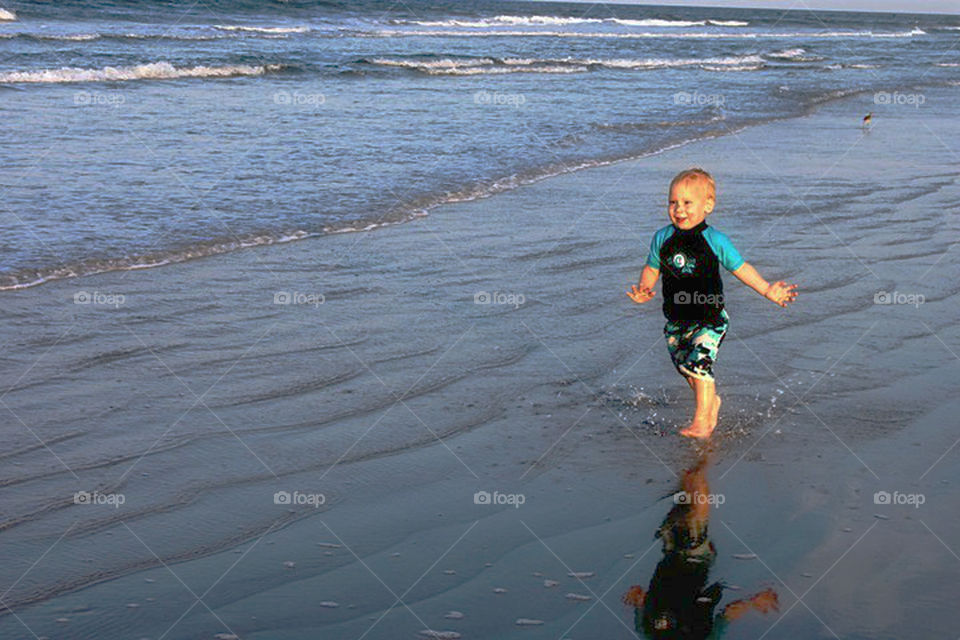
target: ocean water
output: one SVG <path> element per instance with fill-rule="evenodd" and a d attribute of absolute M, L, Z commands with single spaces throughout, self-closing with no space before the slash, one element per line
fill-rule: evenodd
<path fill-rule="evenodd" d="M 0 148 L 4 149 L 0 185 L 0 212 L 4 219 L 0 289 L 23 288 L 54 279 L 119 269 L 139 269 L 260 245 L 346 231 L 364 231 L 425 215 L 440 203 L 481 197 L 548 176 L 644 154 L 772 119 L 796 116 L 825 101 L 857 92 L 880 92 L 878 100 L 908 100 L 913 87 L 956 83 L 960 18 L 943 16 L 582 5 L 544 2 L 257 2 L 240 0 L 144 2 L 5 2 L 0 18 Z"/>

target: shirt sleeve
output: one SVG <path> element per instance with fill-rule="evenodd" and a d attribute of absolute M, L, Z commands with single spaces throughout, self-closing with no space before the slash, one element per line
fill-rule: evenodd
<path fill-rule="evenodd" d="M 745 261 L 727 236 L 721 232 L 709 226 L 705 231 L 704 235 L 719 261 L 728 271 L 735 271 L 741 267 Z"/>
<path fill-rule="evenodd" d="M 646 264 L 653 269 L 660 270 L 661 266 L 660 261 L 660 251 L 665 241 L 669 236 L 673 226 L 667 226 L 657 231 L 654 236 L 651 242 L 650 249 L 647 259 Z"/>

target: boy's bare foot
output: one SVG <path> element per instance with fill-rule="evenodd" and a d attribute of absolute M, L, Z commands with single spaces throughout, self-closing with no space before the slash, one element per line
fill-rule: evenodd
<path fill-rule="evenodd" d="M 694 419 L 689 426 L 681 430 L 679 434 L 688 437 L 703 439 L 708 438 L 712 432 L 712 428 L 706 420 L 702 420 Z"/>
<path fill-rule="evenodd" d="M 703 425 L 700 423 L 692 422 L 691 425 L 680 431 L 681 435 L 692 438 L 703 439 L 709 438 L 712 432 L 712 428 L 707 425 Z"/>
<path fill-rule="evenodd" d="M 715 395 L 708 419 L 703 419 L 696 415 L 691 424 L 679 433 L 684 436 L 701 439 L 709 438 L 717 424 L 719 411 L 721 403 L 720 397 Z"/>

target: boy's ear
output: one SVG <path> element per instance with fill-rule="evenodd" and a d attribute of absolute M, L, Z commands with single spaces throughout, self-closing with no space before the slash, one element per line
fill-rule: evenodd
<path fill-rule="evenodd" d="M 713 197 L 708 197 L 705 202 L 704 210 L 708 214 L 712 213 L 715 206 L 715 201 Z"/>

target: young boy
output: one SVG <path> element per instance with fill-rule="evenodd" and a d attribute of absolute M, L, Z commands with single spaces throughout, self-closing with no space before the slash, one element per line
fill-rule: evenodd
<path fill-rule="evenodd" d="M 670 184 L 668 214 L 671 224 L 656 231 L 638 286 L 634 284 L 627 294 L 635 303 L 645 303 L 655 296 L 653 288 L 663 270 L 663 311 L 667 321 L 664 330 L 668 348 L 674 365 L 693 390 L 696 398 L 696 410 L 690 425 L 679 432 L 685 437 L 708 438 L 716 426 L 721 402 L 716 393 L 712 367 L 728 327 L 729 318 L 724 308 L 719 265 L 723 266 L 745 284 L 776 304 L 785 307 L 797 298 L 797 285 L 780 281 L 769 283 L 748 263 L 743 260 L 726 235 L 707 225 L 705 219 L 714 210 L 716 194 L 714 179 L 704 170 L 696 168 L 679 173 Z"/>

